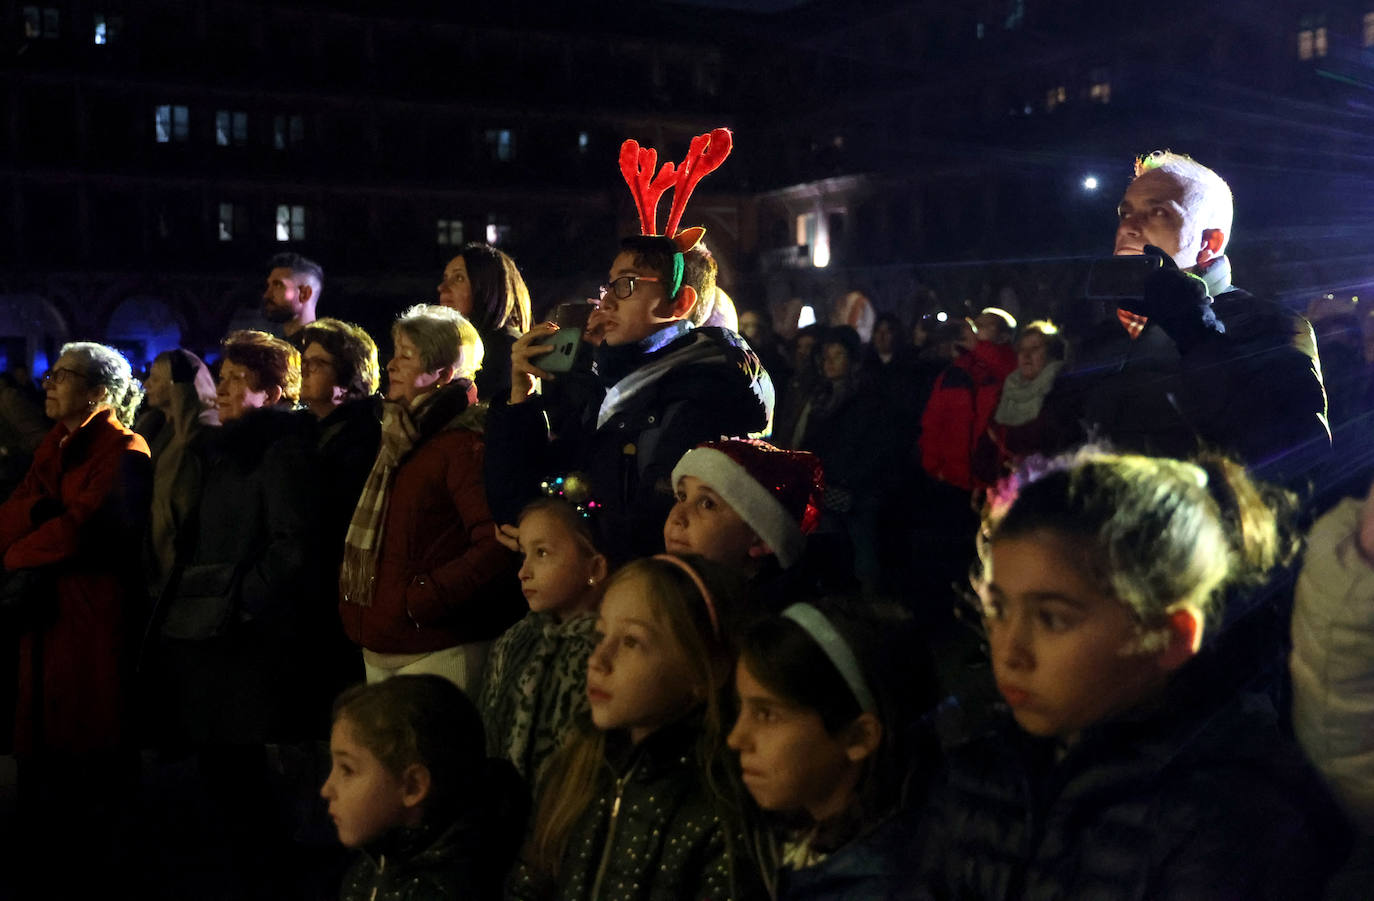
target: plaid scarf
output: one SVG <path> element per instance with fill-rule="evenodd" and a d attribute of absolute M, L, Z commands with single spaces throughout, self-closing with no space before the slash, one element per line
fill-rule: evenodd
<path fill-rule="evenodd" d="M 385 402 L 379 452 L 362 491 L 347 532 L 343 562 L 340 574 L 340 594 L 343 601 L 370 608 L 373 599 L 378 548 L 391 494 L 390 490 L 398 464 L 414 447 L 422 435 L 416 421 L 440 392 L 431 392 L 420 398 L 413 410 L 408 410 L 402 402 Z"/>

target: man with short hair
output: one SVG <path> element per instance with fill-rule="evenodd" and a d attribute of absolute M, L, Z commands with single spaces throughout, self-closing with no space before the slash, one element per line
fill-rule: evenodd
<path fill-rule="evenodd" d="M 301 331 L 316 319 L 316 310 L 323 283 L 323 271 L 319 264 L 296 253 L 281 253 L 270 259 L 265 291 L 262 296 L 262 314 L 269 321 L 281 325 L 284 338 L 299 350 L 303 350 Z"/>
<path fill-rule="evenodd" d="M 1087 439 L 1106 439 L 1120 450 L 1186 458 L 1204 447 L 1228 451 L 1271 479 L 1296 480 L 1329 448 L 1325 396 L 1312 326 L 1277 303 L 1259 299 L 1232 285 L 1230 261 L 1225 254 L 1232 227 L 1232 196 L 1228 185 L 1213 171 L 1182 154 L 1160 150 L 1136 160 L 1136 174 L 1119 205 L 1114 254 L 1158 256 L 1162 267 L 1145 277 L 1140 296 L 1121 299 L 1105 320 L 1078 337 L 1073 368 L 1061 374 L 1044 408 L 1060 444 L 1073 445 Z"/>

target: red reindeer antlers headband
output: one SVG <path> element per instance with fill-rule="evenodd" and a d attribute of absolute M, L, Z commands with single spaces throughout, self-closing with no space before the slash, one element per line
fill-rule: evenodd
<path fill-rule="evenodd" d="M 664 235 L 673 239 L 681 252 L 687 252 L 704 237 L 705 228 L 696 227 L 677 232 L 686 204 L 697 184 L 708 174 L 720 166 L 732 150 L 732 134 L 727 128 L 718 128 L 707 134 L 696 136 L 691 141 L 686 158 L 679 165 L 667 161 L 656 176 L 657 150 L 641 146 L 634 139 L 628 139 L 622 144 L 619 161 L 622 174 L 632 193 L 640 219 L 642 235 L 657 235 L 656 214 L 662 195 L 671 187 L 674 194 Z"/>

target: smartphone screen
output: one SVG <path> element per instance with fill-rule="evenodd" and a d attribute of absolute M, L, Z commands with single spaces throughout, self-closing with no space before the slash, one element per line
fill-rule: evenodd
<path fill-rule="evenodd" d="M 1132 255 L 1128 256 L 1116 256 L 1095 260 L 1091 265 L 1088 275 L 1086 293 L 1087 299 L 1111 301 L 1143 297 L 1145 281 L 1150 274 L 1162 268 L 1162 259 L 1152 255 Z"/>

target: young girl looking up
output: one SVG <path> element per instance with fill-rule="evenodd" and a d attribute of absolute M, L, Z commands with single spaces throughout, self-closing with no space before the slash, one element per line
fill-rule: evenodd
<path fill-rule="evenodd" d="M 820 459 L 809 452 L 780 450 L 760 440 L 726 439 L 701 444 L 682 456 L 672 471 L 675 502 L 663 525 L 665 550 L 677 554 L 697 554 L 737 570 L 749 580 L 749 595 L 767 607 L 780 610 L 784 603 L 768 604 L 774 597 L 793 596 L 792 578 L 783 579 L 783 571 L 793 571 L 804 559 L 806 538 L 819 522 L 823 480 Z"/>
<path fill-rule="evenodd" d="M 737 899 L 763 896 L 757 866 L 743 851 L 740 793 L 733 785 L 723 743 L 722 695 L 733 664 L 722 635 L 729 633 L 739 592 L 728 572 L 701 559 L 661 555 L 627 564 L 609 580 L 598 619 L 599 643 L 589 659 L 587 682 L 592 721 L 552 758 L 545 773 L 531 841 L 509 885 L 508 898 L 586 899 Z"/>
<path fill-rule="evenodd" d="M 1192 463 L 1087 449 L 1005 482 L 983 525 L 980 585 L 994 676 L 1012 716 L 998 728 L 952 752 L 949 778 L 932 806 L 925 856 L 934 898 L 1181 899 L 1301 899 L 1318 897 L 1329 863 L 1323 856 L 1344 843 L 1339 828 L 1331 828 L 1329 800 L 1289 740 L 1281 736 L 1269 701 L 1243 689 L 1252 672 L 1233 646 L 1235 632 L 1220 633 L 1222 592 L 1259 578 L 1289 551 L 1277 518 L 1284 501 L 1257 488 L 1238 465 L 1218 459 Z"/>
<path fill-rule="evenodd" d="M 926 779 L 936 768 L 926 740 L 918 752 L 913 722 L 935 703 L 935 677 L 899 618 L 878 611 L 827 604 L 798 603 L 753 625 L 743 634 L 735 677 L 741 711 L 727 742 L 739 755 L 744 784 L 759 806 L 782 824 L 783 847 L 771 854 L 780 866 L 774 898 L 902 898 L 910 882 L 907 865 L 915 829 L 912 817 L 902 814 L 909 774 Z"/>
<path fill-rule="evenodd" d="M 452 682 L 434 675 L 400 675 L 375 684 L 354 686 L 336 699 L 330 747 L 334 766 L 321 791 L 343 844 L 362 851 L 343 879 L 342 899 L 425 901 L 432 899 L 495 897 L 519 843 L 528 806 L 522 784 L 506 762 L 487 760 L 481 721 L 474 706 Z"/>
<path fill-rule="evenodd" d="M 519 520 L 519 541 L 524 560 L 518 576 L 531 612 L 503 635 L 494 646 L 485 671 L 478 706 L 486 727 L 490 755 L 509 759 L 527 780 L 534 782 L 544 762 L 559 745 L 576 716 L 588 710 L 586 686 L 587 657 L 595 646 L 595 614 L 607 573 L 607 560 L 595 547 L 589 521 L 565 500 L 549 497 L 528 504 Z"/>

